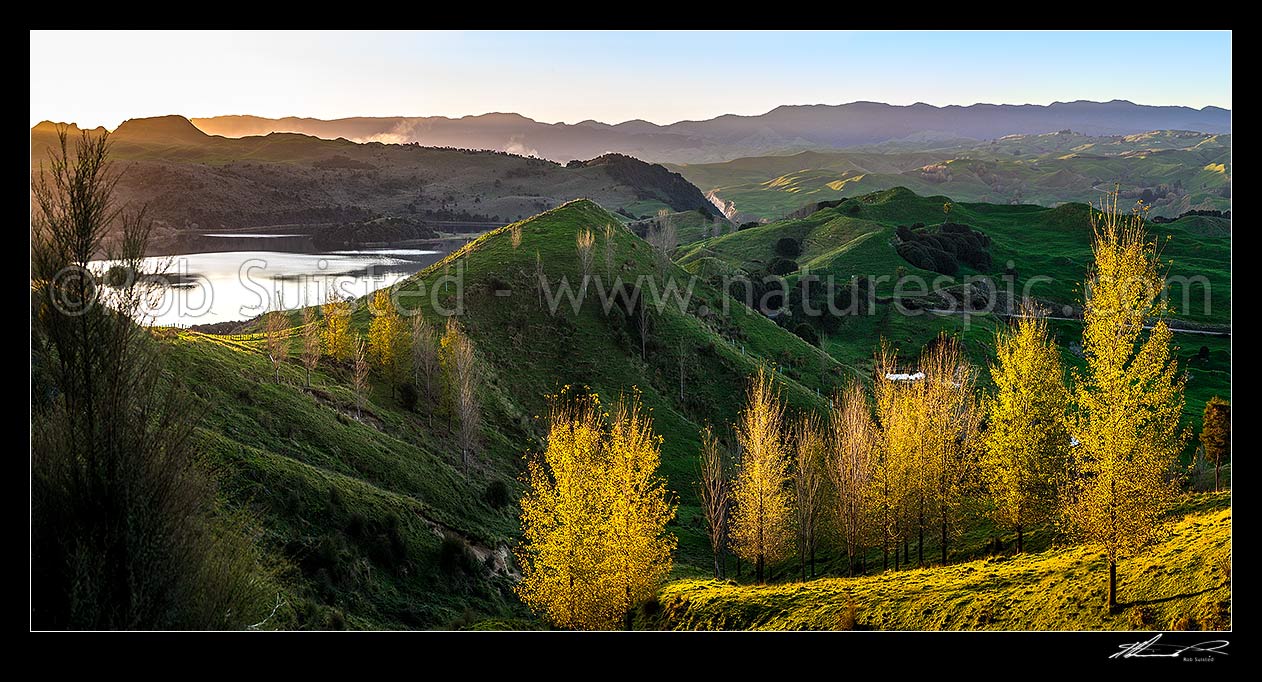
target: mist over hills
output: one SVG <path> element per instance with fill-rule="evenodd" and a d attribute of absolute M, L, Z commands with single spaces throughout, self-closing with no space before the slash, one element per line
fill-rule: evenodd
<path fill-rule="evenodd" d="M 1217 107 L 1149 106 L 1122 100 L 1106 102 L 1074 101 L 1040 105 L 972 104 L 939 107 L 922 103 L 902 107 L 869 101 L 835 105 L 784 105 L 758 116 L 725 115 L 702 121 L 682 121 L 662 126 L 638 119 L 612 125 L 590 120 L 573 124 L 540 122 L 512 112 L 460 117 L 357 117 L 331 120 L 291 117 L 275 119 L 244 115 L 190 119 L 194 125 L 209 134 L 236 137 L 289 131 L 324 138 L 488 149 L 537 156 L 562 162 L 616 152 L 655 162 L 694 163 L 726 161 L 741 157 L 819 149 L 840 149 L 899 140 L 987 140 L 1014 134 L 1035 134 L 1069 129 L 1088 135 L 1129 135 L 1155 130 L 1189 130 L 1208 133 L 1229 133 L 1231 128 L 1231 111 Z"/>

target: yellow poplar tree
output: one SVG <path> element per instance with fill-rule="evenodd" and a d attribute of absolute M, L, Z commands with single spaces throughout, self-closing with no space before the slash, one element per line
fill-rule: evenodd
<path fill-rule="evenodd" d="M 1118 559 L 1138 553 L 1160 536 L 1163 516 L 1176 492 L 1172 472 L 1186 435 L 1180 426 L 1184 384 L 1171 347 L 1171 333 L 1163 318 L 1167 307 L 1161 295 L 1164 283 L 1154 242 L 1146 238 L 1142 216 L 1120 212 L 1115 192 L 1092 214 L 1094 263 L 1088 274 L 1083 337 L 1086 371 L 1075 377 L 1071 432 L 1080 445 L 1073 449 L 1074 476 L 1066 510 L 1069 521 L 1083 539 L 1102 548 L 1109 564 L 1108 608 L 1116 607 L 1116 572 Z"/>
<path fill-rule="evenodd" d="M 903 545 L 903 558 L 908 561 L 907 544 L 913 516 L 918 516 L 919 484 L 923 477 L 918 475 L 918 449 L 921 441 L 918 396 L 919 386 L 914 382 L 889 380 L 887 376 L 898 372 L 897 355 L 884 339 L 875 361 L 874 398 L 876 417 L 875 447 L 877 451 L 872 474 L 874 514 L 881 533 L 883 552 L 882 569 L 888 568 L 890 545 L 894 550 L 894 568 L 899 569 L 899 543 Z"/>
<path fill-rule="evenodd" d="M 676 546 L 676 537 L 666 532 L 666 525 L 675 515 L 675 506 L 668 497 L 664 480 L 657 475 L 661 438 L 653 434 L 651 419 L 634 399 L 623 399 L 615 408 L 605 444 L 608 470 L 604 479 L 611 489 L 609 494 L 611 522 L 608 527 L 606 560 L 609 564 L 605 571 L 622 589 L 613 605 L 618 612 L 630 614 L 631 608 L 652 597 L 671 569 L 671 554 Z"/>
<path fill-rule="evenodd" d="M 847 550 L 848 575 L 854 576 L 857 556 L 862 552 L 863 542 L 869 534 L 868 528 L 874 501 L 879 500 L 880 483 L 877 479 L 878 453 L 877 435 L 868 399 L 863 387 L 858 381 L 854 381 L 836 398 L 828 423 L 828 455 L 825 465 L 834 490 L 832 510 L 834 525 L 839 530 Z"/>
<path fill-rule="evenodd" d="M 370 311 L 372 318 L 370 323 L 368 339 L 370 360 L 373 366 L 390 384 L 393 392 L 395 386 L 403 380 L 403 370 L 405 366 L 407 337 L 403 321 L 387 289 L 382 289 L 374 293 L 371 300 Z"/>
<path fill-rule="evenodd" d="M 921 458 L 919 468 L 922 473 L 927 498 L 939 531 L 939 546 L 941 562 L 947 564 L 949 539 L 956 533 L 967 502 L 972 499 L 976 481 L 978 414 L 974 397 L 975 371 L 968 365 L 959 342 L 942 334 L 921 357 L 921 369 L 926 375 L 919 383 L 917 409 L 921 416 L 921 424 L 919 429 Z"/>
<path fill-rule="evenodd" d="M 755 564 L 757 582 L 764 582 L 766 565 L 784 559 L 791 550 L 793 535 L 793 492 L 788 488 L 790 459 L 783 432 L 784 408 L 768 374 L 761 367 L 749 386 L 746 405 L 735 430 L 742 453 L 732 491 L 732 498 L 735 505 L 731 523 L 731 539 L 735 554 Z"/>
<path fill-rule="evenodd" d="M 579 400 L 552 403 L 547 447 L 541 458 L 527 462 L 527 492 L 521 501 L 523 541 L 516 551 L 524 576 L 515 589 L 521 600 L 558 627 L 577 629 L 612 629 L 639 602 L 652 595 L 670 570 L 676 540 L 665 528 L 676 512 L 656 471 L 660 458 L 660 439 L 653 435 L 651 422 L 634 402 L 622 402 L 606 422 L 596 395 Z"/>
<path fill-rule="evenodd" d="M 606 539 L 610 487 L 602 477 L 601 427 L 597 404 L 589 403 L 553 405 L 546 448 L 541 460 L 529 460 L 527 472 L 528 489 L 521 501 L 522 545 L 516 550 L 523 577 L 515 589 L 521 600 L 558 627 L 573 629 L 600 629 L 613 627 L 620 615 L 613 606 L 618 599 L 616 586 L 601 579 Z"/>
<path fill-rule="evenodd" d="M 339 361 L 347 361 L 351 359 L 354 352 L 354 344 L 350 328 L 350 322 L 351 310 L 349 301 L 335 295 L 322 306 L 322 311 L 325 322 L 323 331 L 325 352 L 330 357 Z"/>
<path fill-rule="evenodd" d="M 1067 391 L 1059 351 L 1050 334 L 1046 320 L 1033 308 L 1026 308 L 1012 326 L 995 334 L 996 357 L 989 370 L 996 391 L 987 401 L 988 420 L 981 471 L 992 505 L 991 512 L 995 522 L 1017 532 L 1017 552 L 1023 551 L 1024 530 L 1032 524 L 1046 520 L 1056 507 L 1070 441 L 1066 425 Z"/>
<path fill-rule="evenodd" d="M 794 505 L 801 578 L 806 580 L 808 562 L 811 578 L 815 578 L 815 554 L 818 544 L 820 510 L 823 500 L 823 463 L 826 447 L 823 429 L 817 414 L 807 413 L 800 416 L 793 426 L 794 443 L 793 458 L 793 471 Z"/>

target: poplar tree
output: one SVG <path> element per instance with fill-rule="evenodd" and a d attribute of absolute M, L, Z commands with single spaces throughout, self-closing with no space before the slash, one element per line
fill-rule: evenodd
<path fill-rule="evenodd" d="M 441 360 L 446 379 L 448 397 L 457 428 L 457 437 L 461 453 L 462 470 L 467 474 L 470 462 L 473 456 L 480 425 L 480 402 L 477 395 L 478 387 L 477 365 L 472 342 L 460 328 L 453 317 L 448 317 L 446 330 L 441 342 Z"/>
<path fill-rule="evenodd" d="M 1154 242 L 1146 237 L 1142 216 L 1120 212 L 1114 192 L 1092 214 L 1094 260 L 1087 277 L 1083 340 L 1086 369 L 1075 376 L 1071 433 L 1080 444 L 1073 450 L 1074 474 L 1066 509 L 1069 521 L 1082 539 L 1103 549 L 1109 572 L 1107 602 L 1110 609 L 1117 607 L 1116 574 L 1119 559 L 1140 553 L 1161 535 L 1164 514 L 1173 501 L 1176 490 L 1172 473 L 1186 436 L 1180 425 L 1184 384 L 1173 353 L 1171 333 L 1163 318 L 1168 309 L 1161 295 L 1164 283 Z"/>
<path fill-rule="evenodd" d="M 289 344 L 286 331 L 288 321 L 285 313 L 280 309 L 283 305 L 283 301 L 278 294 L 277 309 L 266 313 L 263 322 L 265 351 L 269 360 L 273 367 L 275 382 L 280 384 L 279 369 L 289 351 Z"/>
<path fill-rule="evenodd" d="M 588 396 L 576 401 L 553 401 L 547 445 L 542 457 L 527 462 L 527 491 L 521 502 L 523 541 L 516 552 L 524 573 L 515 590 L 526 604 L 559 627 L 578 629 L 613 629 L 637 604 L 652 596 L 669 573 L 676 540 L 666 529 L 676 510 L 657 471 L 660 461 L 660 438 L 653 434 L 651 420 L 634 400 L 621 400 L 610 415 L 602 414 L 597 396 Z"/>
<path fill-rule="evenodd" d="M 996 356 L 989 373 L 996 389 L 986 402 L 988 419 L 981 472 L 991 503 L 991 514 L 996 523 L 1017 532 L 1017 552 L 1024 551 L 1024 531 L 1032 524 L 1046 521 L 1056 508 L 1070 442 L 1066 424 L 1067 391 L 1059 350 L 1050 334 L 1046 320 L 1033 308 L 1026 308 L 1012 326 L 995 334 Z"/>
<path fill-rule="evenodd" d="M 975 373 L 965 359 L 962 348 L 956 340 L 942 335 L 922 357 L 921 369 L 926 376 L 920 380 L 916 408 L 921 415 L 919 433 L 922 456 L 920 467 L 926 488 L 925 494 L 939 531 L 940 560 L 943 565 L 948 561 L 949 540 L 957 531 L 966 500 L 972 498 L 976 479 L 978 416 L 974 397 Z"/>
<path fill-rule="evenodd" d="M 834 525 L 840 532 L 847 551 L 848 575 L 854 576 L 856 557 L 861 554 L 872 508 L 882 491 L 881 482 L 878 478 L 878 452 L 876 427 L 872 420 L 871 409 L 863 386 L 856 381 L 851 383 L 835 401 L 829 420 L 827 472 L 834 489 L 832 510 Z"/>
<path fill-rule="evenodd" d="M 710 428 L 706 427 L 701 433 L 702 445 L 700 456 L 700 485 L 697 497 L 701 500 L 714 562 L 714 578 L 719 579 L 725 576 L 725 554 L 728 544 L 730 500 L 730 484 L 724 464 L 721 446 Z"/>
<path fill-rule="evenodd" d="M 437 385 L 440 379 L 441 368 L 438 350 L 438 343 L 433 326 L 418 307 L 413 313 L 411 320 L 411 352 L 413 381 L 426 399 L 432 403 L 437 397 Z"/>
<path fill-rule="evenodd" d="M 666 524 L 675 517 L 676 505 L 669 499 L 664 480 L 657 473 L 661 458 L 660 448 L 661 438 L 653 433 L 652 421 L 636 399 L 622 398 L 615 407 L 604 443 L 607 472 L 603 479 L 610 488 L 608 512 L 611 516 L 607 541 L 605 574 L 613 581 L 616 594 L 615 609 L 630 618 L 632 608 L 655 595 L 657 588 L 668 575 L 671 567 L 671 554 L 677 543 L 675 536 L 666 532 Z"/>
<path fill-rule="evenodd" d="M 324 328 L 324 343 L 325 353 L 335 360 L 344 362 L 351 360 L 355 351 L 354 342 L 350 328 L 350 319 L 351 311 L 350 302 L 335 293 L 331 293 L 329 298 L 322 308 L 323 317 L 325 321 Z"/>
<path fill-rule="evenodd" d="M 557 627 L 573 629 L 610 629 L 618 620 L 611 585 L 600 579 L 608 514 L 607 486 L 602 477 L 601 427 L 595 403 L 553 404 L 549 418 L 550 423 L 546 448 L 541 458 L 527 461 L 527 490 L 520 502 L 522 541 L 516 552 L 523 577 L 514 589 L 522 601 Z"/>
<path fill-rule="evenodd" d="M 372 317 L 369 328 L 368 340 L 369 356 L 372 364 L 391 387 L 392 396 L 397 384 L 402 382 L 407 339 L 404 331 L 403 322 L 387 289 L 381 289 L 374 293 L 371 301 L 370 310 Z"/>
<path fill-rule="evenodd" d="M 1204 407 L 1201 439 L 1203 455 L 1208 462 L 1213 464 L 1215 473 L 1215 492 L 1219 491 L 1220 479 L 1220 465 L 1230 460 L 1231 451 L 1231 430 L 1230 403 L 1218 396 L 1213 396 Z"/>
<path fill-rule="evenodd" d="M 310 388 L 312 372 L 318 367 L 322 349 L 321 332 L 321 326 L 317 317 L 318 310 L 314 306 L 303 307 L 302 316 L 303 325 L 302 332 L 302 361 L 306 371 L 306 384 Z"/>
<path fill-rule="evenodd" d="M 756 579 L 761 583 L 765 581 L 766 565 L 784 559 L 792 546 L 793 494 L 788 488 L 790 459 L 783 432 L 783 405 L 769 375 L 761 366 L 748 387 L 747 403 L 736 426 L 736 432 L 742 455 L 732 492 L 735 507 L 732 518 L 732 549 L 741 557 L 755 564 Z"/>
<path fill-rule="evenodd" d="M 353 373 L 352 377 L 355 396 L 356 414 L 357 418 L 361 417 L 362 404 L 367 391 L 370 366 L 366 344 L 357 334 L 353 344 L 353 361 L 352 365 Z"/>
<path fill-rule="evenodd" d="M 793 479 L 795 499 L 796 524 L 801 578 L 805 581 L 809 562 L 810 577 L 815 577 L 815 553 L 817 548 L 823 477 L 822 469 L 825 450 L 825 441 L 819 419 L 814 413 L 808 413 L 799 417 L 794 424 L 794 444 Z"/>

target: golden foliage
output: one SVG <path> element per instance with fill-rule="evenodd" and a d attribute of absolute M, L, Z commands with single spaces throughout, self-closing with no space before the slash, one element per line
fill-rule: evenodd
<path fill-rule="evenodd" d="M 1119 211 L 1115 192 L 1092 214 L 1094 263 L 1088 275 L 1083 338 L 1086 371 L 1076 377 L 1073 395 L 1074 418 L 1070 423 L 1071 433 L 1081 444 L 1073 450 L 1074 476 L 1066 510 L 1071 524 L 1083 539 L 1101 546 L 1110 562 L 1139 551 L 1159 537 L 1163 515 L 1176 493 L 1172 471 L 1186 436 L 1178 424 L 1183 404 L 1184 378 L 1179 374 L 1171 344 L 1171 333 L 1163 319 L 1167 307 L 1161 296 L 1164 283 L 1155 244 L 1146 238 L 1142 217 Z"/>
<path fill-rule="evenodd" d="M 581 269 L 581 273 L 585 280 L 591 273 L 594 251 L 595 237 L 590 229 L 585 229 L 578 232 L 576 236 L 576 247 Z"/>
<path fill-rule="evenodd" d="M 823 431 L 819 418 L 814 412 L 803 413 L 793 425 L 794 445 L 793 476 L 794 506 L 800 566 L 804 579 L 808 562 L 812 578 L 815 571 L 815 553 L 819 538 L 819 520 L 823 494 L 822 486 L 824 478 L 822 470 L 826 447 Z"/>
<path fill-rule="evenodd" d="M 339 361 L 346 361 L 351 359 L 354 352 L 354 344 L 350 327 L 351 306 L 350 302 L 332 293 L 330 298 L 322 307 L 322 311 L 325 322 L 324 329 L 324 343 L 325 353 L 332 358 Z"/>
<path fill-rule="evenodd" d="M 790 460 L 782 431 L 784 408 L 768 374 L 761 368 L 750 384 L 747 395 L 747 405 L 741 414 L 736 430 L 741 452 L 737 475 L 733 485 L 732 498 L 735 505 L 731 525 L 732 548 L 736 554 L 755 564 L 758 580 L 762 579 L 765 565 L 784 559 L 792 549 L 792 491 L 788 488 Z"/>
<path fill-rule="evenodd" d="M 856 557 L 873 535 L 869 529 L 874 522 L 880 527 L 878 514 L 882 491 L 877 475 L 879 464 L 878 434 L 872 418 L 871 408 L 863 386 L 855 380 L 838 396 L 830 413 L 828 428 L 829 445 L 825 468 L 834 490 L 832 515 L 835 527 L 839 530 L 847 550 L 849 574 L 853 575 Z"/>
<path fill-rule="evenodd" d="M 994 394 L 987 399 L 988 420 L 981 473 L 993 506 L 990 513 L 999 525 L 1017 530 L 1019 536 L 1031 524 L 1044 521 L 1057 507 L 1059 486 L 1063 484 L 1069 440 L 1066 422 L 1068 396 L 1059 351 L 1044 319 L 1032 308 L 1026 308 L 1013 326 L 995 333 L 996 358 L 990 367 L 990 375 L 995 386 Z"/>
<path fill-rule="evenodd" d="M 393 385 L 401 382 L 406 358 L 406 351 L 408 340 L 402 319 L 387 289 L 380 289 L 373 294 L 370 305 L 371 320 L 368 337 L 369 359 L 374 368 Z"/>
<path fill-rule="evenodd" d="M 599 398 L 590 396 L 575 401 L 553 401 L 547 445 L 542 457 L 528 462 L 528 490 L 521 502 L 523 541 L 516 552 L 524 574 L 515 591 L 527 605 L 559 627 L 578 629 L 612 629 L 631 608 L 652 595 L 669 572 L 676 538 L 666 532 L 666 525 L 676 512 L 656 471 L 660 461 L 660 438 L 653 435 L 651 421 L 635 402 L 620 402 L 612 416 L 600 413 Z"/>

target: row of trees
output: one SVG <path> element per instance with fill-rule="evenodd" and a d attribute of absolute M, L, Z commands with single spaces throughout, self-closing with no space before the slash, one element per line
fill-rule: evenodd
<path fill-rule="evenodd" d="M 390 387 L 392 396 L 402 394 L 412 408 L 418 403 L 443 405 L 454 423 L 462 469 L 466 472 L 475 453 L 480 426 L 479 371 L 473 344 L 453 317 L 449 317 L 440 337 L 432 322 L 418 308 L 405 321 L 387 289 L 374 292 L 369 302 L 371 317 L 366 340 L 351 327 L 351 301 L 332 295 L 320 309 L 304 307 L 299 337 L 299 353 L 308 386 L 323 357 L 349 366 L 359 415 L 369 384 L 370 373 L 375 371 Z M 264 349 L 273 365 L 275 380 L 280 381 L 279 367 L 292 352 L 287 313 L 278 310 L 268 313 L 263 320 Z"/>
<path fill-rule="evenodd" d="M 980 511 L 1016 533 L 1018 552 L 1024 549 L 1024 532 L 1033 525 L 1061 518 L 1080 538 L 1103 549 L 1110 571 L 1108 604 L 1116 605 L 1116 561 L 1142 550 L 1158 536 L 1161 518 L 1177 490 L 1173 470 L 1186 436 L 1178 423 L 1183 404 L 1183 381 L 1172 353 L 1154 245 L 1144 237 L 1142 219 L 1117 210 L 1116 196 L 1093 215 L 1095 263 L 1089 274 L 1083 345 L 1087 368 L 1067 378 L 1047 322 L 1029 308 L 1010 327 L 998 332 L 990 374 L 995 390 L 978 397 L 975 374 L 957 341 L 941 336 L 921 353 L 918 380 L 898 380 L 896 355 L 886 346 L 878 353 L 872 397 L 857 382 L 836 396 L 825 420 L 805 413 L 786 425 L 784 405 L 765 371 L 753 378 L 735 431 L 736 473 L 728 478 L 717 443 L 707 431 L 701 454 L 701 498 L 715 555 L 716 578 L 722 574 L 720 557 L 727 548 L 754 565 L 757 581 L 766 580 L 766 565 L 786 559 L 796 547 L 803 578 L 813 566 L 822 520 L 830 521 L 848 557 L 849 572 L 869 548 L 881 547 L 883 568 L 910 562 L 913 540 L 918 564 L 923 565 L 926 533 L 936 535 L 942 563 L 965 521 Z"/>

